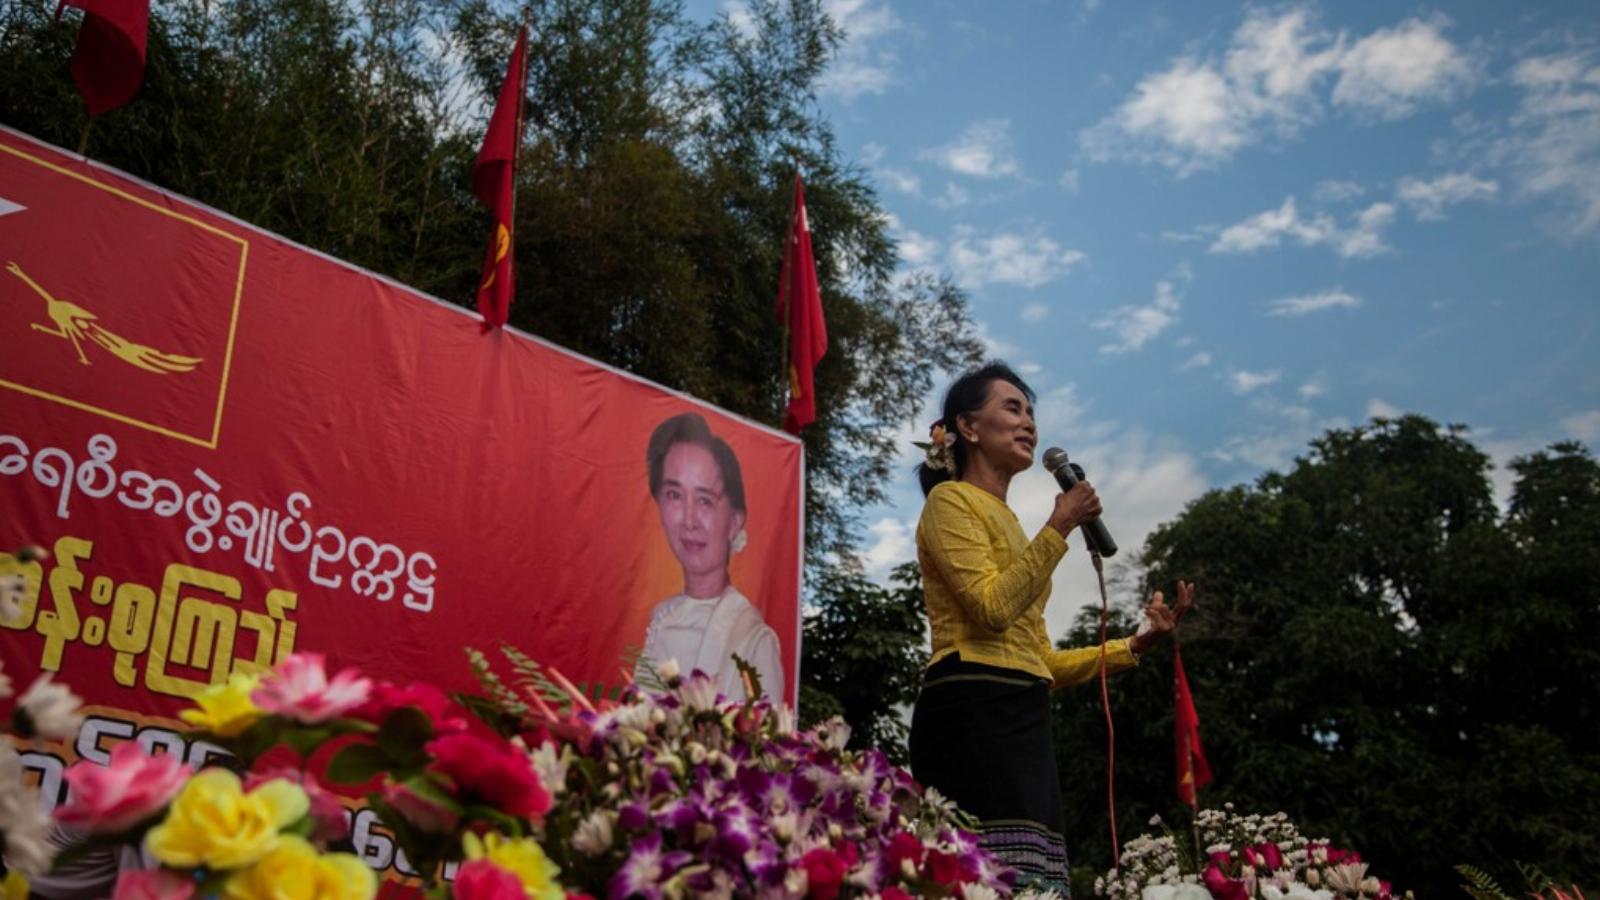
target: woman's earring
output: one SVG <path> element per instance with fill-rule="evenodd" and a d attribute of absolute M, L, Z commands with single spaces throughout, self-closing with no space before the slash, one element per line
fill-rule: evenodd
<path fill-rule="evenodd" d="M 730 549 L 733 554 L 739 554 L 746 546 L 748 542 L 746 530 L 741 528 L 730 543 Z"/>

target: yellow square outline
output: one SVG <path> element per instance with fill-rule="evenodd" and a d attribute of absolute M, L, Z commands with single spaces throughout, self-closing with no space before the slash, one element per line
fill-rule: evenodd
<path fill-rule="evenodd" d="M 27 395 L 59 403 L 63 405 L 214 450 L 218 445 L 222 418 L 231 370 L 231 361 L 249 249 L 248 240 L 186 215 L 162 207 L 122 190 L 39 158 L 0 140 L 0 150 L 65 176 L 102 190 L 158 213 L 192 225 L 240 245 L 241 253 L 221 379 L 214 416 L 212 433 L 209 439 L 181 432 L 42 390 L 22 385 L 0 378 L 0 385 Z"/>

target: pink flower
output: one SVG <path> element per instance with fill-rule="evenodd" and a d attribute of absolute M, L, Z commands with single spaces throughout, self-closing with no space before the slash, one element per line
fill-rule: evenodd
<path fill-rule="evenodd" d="M 1283 867 L 1284 860 L 1280 850 L 1274 843 L 1263 843 L 1247 849 L 1246 857 L 1252 865 L 1259 869 L 1263 868 L 1269 871 L 1275 871 Z"/>
<path fill-rule="evenodd" d="M 465 794 L 499 810 L 515 816 L 537 818 L 550 808 L 551 798 L 540 781 L 528 755 L 519 751 L 504 740 L 491 740 L 471 734 L 453 734 L 437 738 L 426 745 L 426 750 L 436 759 L 431 769 L 448 777 L 454 784 L 459 795 Z"/>
<path fill-rule="evenodd" d="M 342 671 L 330 680 L 326 674 L 323 654 L 304 652 L 288 656 L 267 676 L 251 696 L 252 701 L 261 709 L 307 724 L 317 724 L 339 716 L 365 703 L 371 691 L 372 682 L 352 669 Z"/>
<path fill-rule="evenodd" d="M 309 816 L 313 826 L 311 838 L 324 843 L 333 843 L 343 839 L 349 832 L 346 810 L 335 794 L 325 789 L 317 779 L 298 769 L 285 765 L 248 773 L 244 785 L 246 792 L 273 780 L 286 780 L 302 788 L 310 802 Z"/>
<path fill-rule="evenodd" d="M 418 777 L 399 783 L 388 783 L 383 790 L 383 799 L 408 822 L 424 833 L 441 834 L 453 831 L 460 822 L 460 806 L 425 777 Z"/>
<path fill-rule="evenodd" d="M 883 900 L 912 900 L 911 896 L 899 887 L 889 886 L 884 888 L 880 895 Z"/>
<path fill-rule="evenodd" d="M 70 801 L 56 810 L 55 815 L 59 821 L 84 828 L 94 834 L 122 832 L 151 817 L 164 807 L 180 789 L 189 773 L 175 755 L 150 756 L 135 742 L 130 741 L 117 746 L 111 753 L 109 764 L 104 766 L 83 760 L 66 771 L 65 776 L 71 788 Z"/>
<path fill-rule="evenodd" d="M 822 900 L 835 900 L 839 893 L 846 870 L 845 863 L 829 848 L 819 848 L 806 853 L 799 862 L 806 872 L 809 886 L 809 896 Z"/>
<path fill-rule="evenodd" d="M 172 870 L 156 869 L 152 870 L 125 870 L 121 872 L 115 885 L 111 900 L 187 900 L 194 895 L 195 882 L 192 876 Z"/>
<path fill-rule="evenodd" d="M 387 682 L 376 682 L 367 702 L 351 712 L 352 716 L 380 726 L 393 711 L 411 706 L 421 711 L 432 724 L 435 734 L 442 735 L 467 731 L 473 720 L 439 688 L 427 683 L 415 683 L 403 686 Z"/>
<path fill-rule="evenodd" d="M 467 861 L 458 869 L 452 893 L 455 900 L 525 900 L 527 894 L 521 882 L 515 874 L 497 866 L 485 859 Z"/>

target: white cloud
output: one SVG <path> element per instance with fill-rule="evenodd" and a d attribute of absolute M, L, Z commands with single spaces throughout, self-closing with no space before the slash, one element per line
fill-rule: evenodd
<path fill-rule="evenodd" d="M 1270 301 L 1268 315 L 1275 316 L 1301 316 L 1316 312 L 1337 308 L 1358 308 L 1363 304 L 1361 299 L 1338 288 L 1316 294 L 1281 298 Z"/>
<path fill-rule="evenodd" d="M 845 32 L 846 37 L 827 69 L 817 81 L 821 93 L 839 98 L 847 102 L 865 94 L 882 94 L 893 81 L 897 57 L 893 51 L 883 46 L 885 38 L 904 27 L 887 2 L 876 0 L 825 0 L 824 10 Z"/>
<path fill-rule="evenodd" d="M 1600 408 L 1575 414 L 1562 419 L 1561 425 L 1571 437 L 1586 443 L 1594 443 L 1600 436 Z"/>
<path fill-rule="evenodd" d="M 1341 256 L 1346 258 L 1371 256 L 1386 252 L 1390 249 L 1383 239 L 1383 231 L 1394 221 L 1395 205 L 1385 202 L 1375 203 L 1355 215 L 1353 223 L 1347 228 L 1341 228 L 1331 215 L 1320 213 L 1307 217 L 1301 217 L 1294 196 L 1289 196 L 1280 207 L 1260 212 L 1222 230 L 1209 249 L 1213 253 L 1249 253 L 1280 246 L 1286 238 L 1304 246 L 1328 246 Z"/>
<path fill-rule="evenodd" d="M 944 146 L 924 151 L 922 156 L 958 174 L 982 178 L 998 178 L 1018 175 L 1020 170 L 1012 151 L 1008 119 L 989 119 L 969 125 L 956 140 Z"/>
<path fill-rule="evenodd" d="M 1309 400 L 1326 395 L 1329 388 L 1324 377 L 1318 376 L 1302 384 L 1297 390 L 1300 397 L 1305 400 Z"/>
<path fill-rule="evenodd" d="M 1381 29 L 1359 40 L 1344 53 L 1340 63 L 1340 78 L 1331 93 L 1335 105 L 1348 106 L 1389 120 L 1410 115 L 1423 102 L 1449 100 L 1461 94 L 1474 80 L 1473 65 L 1457 47 L 1443 36 L 1443 20 L 1412 19 L 1393 27 Z"/>
<path fill-rule="evenodd" d="M 1194 354 L 1186 360 L 1178 367 L 1178 371 L 1188 371 L 1193 369 L 1207 367 L 1214 361 L 1211 353 L 1206 351 L 1201 351 Z"/>
<path fill-rule="evenodd" d="M 1396 197 L 1407 205 L 1419 220 L 1443 220 L 1445 206 L 1467 201 L 1493 198 L 1500 188 L 1496 182 L 1477 178 L 1467 173 L 1449 173 L 1426 182 L 1413 177 L 1402 178 L 1397 186 Z"/>
<path fill-rule="evenodd" d="M 876 176 L 891 189 L 903 194 L 914 196 L 919 196 L 921 192 L 921 179 L 913 173 L 906 170 L 890 167 L 875 169 Z"/>
<path fill-rule="evenodd" d="M 1379 398 L 1372 398 L 1367 405 L 1366 414 L 1368 418 L 1378 418 L 1395 419 L 1404 415 L 1404 411 L 1397 407 Z"/>
<path fill-rule="evenodd" d="M 1046 235 L 1005 232 L 982 237 L 969 227 L 957 227 L 949 249 L 948 262 L 957 280 L 970 289 L 993 283 L 1011 284 L 1033 289 L 1062 277 L 1088 259 L 1084 253 L 1064 247 Z"/>
<path fill-rule="evenodd" d="M 1037 323 L 1042 321 L 1047 318 L 1050 310 L 1047 304 L 1037 303 L 1028 303 L 1021 311 L 1020 316 L 1024 322 L 1031 323 Z"/>
<path fill-rule="evenodd" d="M 1076 168 L 1072 168 L 1064 171 L 1058 180 L 1058 185 L 1069 192 L 1074 193 L 1078 192 L 1080 184 L 1080 171 Z"/>
<path fill-rule="evenodd" d="M 1345 180 L 1325 180 L 1318 183 L 1314 189 L 1313 198 L 1321 203 L 1336 203 L 1346 201 L 1361 196 L 1365 193 L 1364 187 L 1355 181 Z"/>
<path fill-rule="evenodd" d="M 882 584 L 887 582 L 890 572 L 896 567 L 915 558 L 915 520 L 907 521 L 891 517 L 882 517 L 867 528 L 869 544 L 861 556 L 865 574 L 873 581 Z"/>
<path fill-rule="evenodd" d="M 1080 144 L 1092 160 L 1131 159 L 1163 165 L 1183 176 L 1220 166 L 1243 148 L 1270 138 L 1291 139 L 1322 116 L 1325 102 L 1369 117 L 1396 118 L 1410 113 L 1422 103 L 1451 100 L 1474 82 L 1474 65 L 1444 34 L 1445 21 L 1414 19 L 1360 37 L 1319 27 L 1309 6 L 1302 5 L 1275 12 L 1258 8 L 1249 12 L 1220 58 L 1188 55 L 1173 60 L 1167 69 L 1144 76 L 1114 112 L 1080 134 Z M 1323 86 L 1337 76 L 1327 102 L 1322 97 Z"/>
<path fill-rule="evenodd" d="M 1118 354 L 1137 350 L 1176 323 L 1181 300 L 1181 288 L 1192 281 L 1192 269 L 1185 263 L 1171 276 L 1156 283 L 1154 300 L 1149 305 L 1119 307 L 1091 326 L 1097 329 L 1109 330 L 1118 338 L 1117 342 L 1099 347 L 1101 353 Z"/>
<path fill-rule="evenodd" d="M 1515 66 L 1510 81 L 1524 92 L 1510 121 L 1511 133 L 1491 143 L 1490 160 L 1507 165 L 1514 175 L 1519 195 L 1551 199 L 1566 210 L 1557 226 L 1568 238 L 1593 233 L 1600 228 L 1600 51 L 1555 54 L 1524 59 Z"/>
<path fill-rule="evenodd" d="M 903 261 L 912 267 L 919 268 L 932 265 L 936 260 L 940 250 L 940 243 L 914 230 L 907 229 L 897 235 L 900 255 Z"/>
<path fill-rule="evenodd" d="M 944 193 L 937 197 L 933 198 L 934 205 L 942 209 L 948 209 L 963 206 L 970 202 L 970 195 L 968 191 L 952 182 L 948 182 L 946 186 Z"/>
<path fill-rule="evenodd" d="M 1228 379 L 1235 393 L 1243 395 L 1275 382 L 1281 377 L 1281 371 L 1276 370 L 1257 372 L 1253 372 L 1245 370 L 1236 370 L 1229 373 Z"/>

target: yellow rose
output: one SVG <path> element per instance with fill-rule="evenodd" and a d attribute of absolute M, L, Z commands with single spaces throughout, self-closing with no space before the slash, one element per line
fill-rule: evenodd
<path fill-rule="evenodd" d="M 0 896 L 7 900 L 27 900 L 30 892 L 30 886 L 28 878 L 21 873 L 13 869 L 8 871 L 4 877 L 3 883 L 0 883 Z"/>
<path fill-rule="evenodd" d="M 306 840 L 294 835 L 284 835 L 273 849 L 252 866 L 236 873 L 226 882 L 222 895 L 227 900 L 370 900 L 377 892 L 377 880 L 373 870 L 353 855 L 344 853 L 320 854 Z"/>
<path fill-rule="evenodd" d="M 194 776 L 176 797 L 164 821 L 148 832 L 147 846 L 159 861 L 171 866 L 189 868 L 203 865 L 216 869 L 232 869 L 253 863 L 278 845 L 281 829 L 307 815 L 310 800 L 301 788 L 284 779 L 274 779 L 245 794 L 237 775 L 222 769 L 207 769 Z"/>
<path fill-rule="evenodd" d="M 235 671 L 225 683 L 210 685 L 194 698 L 199 708 L 182 710 L 179 714 L 184 721 L 222 737 L 234 737 L 255 723 L 264 713 L 251 701 L 251 693 L 258 687 L 259 676 Z"/>
<path fill-rule="evenodd" d="M 463 846 L 468 860 L 486 859 L 498 867 L 511 872 L 520 880 L 528 897 L 534 900 L 564 900 L 565 894 L 556 877 L 561 871 L 545 854 L 537 842 L 530 838 L 511 839 L 493 831 L 481 839 L 476 834 L 469 832 L 463 836 Z"/>

